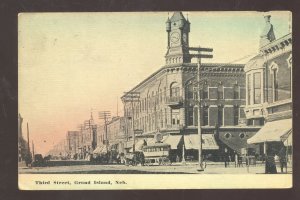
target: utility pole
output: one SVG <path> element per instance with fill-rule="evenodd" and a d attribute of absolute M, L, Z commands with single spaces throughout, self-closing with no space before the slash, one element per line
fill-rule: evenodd
<path fill-rule="evenodd" d="M 34 149 L 34 144 L 32 140 L 32 151 L 33 161 L 34 159 L 35 154 Z"/>
<path fill-rule="evenodd" d="M 130 102 L 131 104 L 131 119 L 132 123 L 133 139 L 133 154 L 135 151 L 135 136 L 134 127 L 135 129 L 134 124 L 134 107 L 133 103 L 135 102 L 139 102 L 140 96 L 140 92 L 125 92 L 125 94 L 122 100 L 126 103 L 126 102 Z M 126 119 L 128 114 L 129 113 L 126 113 Z M 127 127 L 127 124 L 126 125 Z"/>
<path fill-rule="evenodd" d="M 198 128 L 199 147 L 199 168 L 196 170 L 199 171 L 204 171 L 203 165 L 202 146 L 202 141 L 201 122 L 201 108 L 200 85 L 201 67 L 201 58 L 211 58 L 214 56 L 210 54 L 203 54 L 200 52 L 211 52 L 214 50 L 211 48 L 200 48 L 190 47 L 189 50 L 199 52 L 196 54 L 190 54 L 191 57 L 193 57 L 197 58 L 197 87 L 197 93 L 198 99 L 197 103 L 198 107 L 197 111 L 198 117 L 198 124 L 197 122 Z"/>
<path fill-rule="evenodd" d="M 100 111 L 99 114 L 99 119 L 100 119 L 104 120 L 105 132 L 105 144 L 108 151 L 108 141 L 107 128 L 107 124 L 108 120 L 111 116 L 111 112 L 109 111 Z"/>
<path fill-rule="evenodd" d="M 30 146 L 29 133 L 29 126 L 27 121 L 27 137 L 28 151 L 28 155 L 30 155 Z"/>

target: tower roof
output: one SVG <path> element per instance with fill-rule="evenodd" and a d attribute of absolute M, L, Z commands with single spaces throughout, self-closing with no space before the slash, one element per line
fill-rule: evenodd
<path fill-rule="evenodd" d="M 183 16 L 182 12 L 174 12 L 174 13 L 170 20 L 171 22 L 178 21 L 182 19 L 184 19 L 186 21 L 185 17 Z"/>

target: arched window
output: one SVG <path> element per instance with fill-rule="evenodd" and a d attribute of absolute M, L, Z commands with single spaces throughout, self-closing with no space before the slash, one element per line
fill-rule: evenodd
<path fill-rule="evenodd" d="M 274 62 L 272 62 L 270 68 L 270 73 L 273 78 L 272 89 L 273 87 L 273 101 L 277 101 L 278 99 L 278 73 L 279 69 L 277 64 Z"/>
<path fill-rule="evenodd" d="M 173 97 L 180 96 L 180 88 L 177 82 L 175 82 L 171 84 L 170 89 L 170 96 Z"/>

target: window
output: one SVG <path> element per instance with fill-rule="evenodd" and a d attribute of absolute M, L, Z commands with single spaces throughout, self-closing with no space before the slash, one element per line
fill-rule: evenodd
<path fill-rule="evenodd" d="M 254 78 L 254 104 L 258 104 L 261 103 L 261 73 L 259 72 L 257 72 L 253 74 Z"/>
<path fill-rule="evenodd" d="M 209 107 L 208 106 L 204 106 L 203 109 L 203 126 L 209 125 L 208 124 L 208 117 Z"/>
<path fill-rule="evenodd" d="M 165 117 L 165 125 L 167 125 L 167 109 L 165 107 L 164 119 Z"/>
<path fill-rule="evenodd" d="M 278 99 L 278 70 L 279 69 L 275 68 L 273 70 L 273 87 L 274 97 L 274 101 L 277 101 Z"/>
<path fill-rule="evenodd" d="M 291 98 L 292 96 L 292 55 L 291 53 L 287 60 L 288 64 L 288 68 L 290 69 L 290 79 L 291 81 L 290 80 L 289 91 L 289 95 L 288 93 L 289 96 L 287 97 Z"/>
<path fill-rule="evenodd" d="M 239 107 L 238 106 L 234 106 L 233 110 L 234 114 L 233 112 L 234 120 L 234 125 L 238 125 L 239 123 Z"/>
<path fill-rule="evenodd" d="M 171 90 L 171 95 L 172 97 L 176 97 L 180 95 L 179 92 L 180 88 L 178 87 L 172 87 Z"/>
<path fill-rule="evenodd" d="M 187 98 L 189 99 L 193 99 L 194 92 L 193 91 L 193 85 L 188 85 L 187 90 Z"/>
<path fill-rule="evenodd" d="M 208 99 L 208 85 L 205 83 L 203 86 L 203 99 Z"/>
<path fill-rule="evenodd" d="M 240 133 L 239 136 L 241 139 L 245 138 L 245 134 L 244 133 Z"/>
<path fill-rule="evenodd" d="M 160 93 L 159 92 L 160 104 L 162 101 L 162 97 L 163 93 L 162 95 L 162 91 L 163 90 L 159 89 Z"/>
<path fill-rule="evenodd" d="M 188 124 L 189 126 L 193 125 L 193 119 L 194 121 L 193 117 L 194 113 L 193 112 L 193 107 L 188 107 Z"/>
<path fill-rule="evenodd" d="M 225 136 L 226 139 L 228 139 L 232 136 L 231 133 L 226 133 Z"/>
<path fill-rule="evenodd" d="M 251 92 L 252 83 L 251 78 L 251 74 L 248 74 L 247 77 L 247 102 L 249 106 L 251 103 L 251 94 L 252 90 Z"/>
<path fill-rule="evenodd" d="M 179 113 L 179 109 L 173 109 L 172 112 L 172 125 L 179 125 L 180 123 Z"/>
<path fill-rule="evenodd" d="M 233 99 L 239 99 L 239 88 L 238 84 L 235 84 L 233 88 Z"/>
<path fill-rule="evenodd" d="M 274 62 L 272 62 L 270 68 L 270 74 L 272 78 L 272 83 L 273 97 L 273 101 L 277 101 L 278 99 L 278 74 L 279 70 L 278 65 Z M 288 78 L 287 76 L 286 78 Z"/>
<path fill-rule="evenodd" d="M 218 94 L 217 92 L 218 98 L 219 99 L 223 99 L 223 85 L 219 84 L 218 89 Z"/>
<path fill-rule="evenodd" d="M 218 106 L 218 125 L 221 126 L 223 125 L 223 107 L 222 106 Z"/>

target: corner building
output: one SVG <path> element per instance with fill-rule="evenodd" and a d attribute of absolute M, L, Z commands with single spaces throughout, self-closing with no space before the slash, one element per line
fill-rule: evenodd
<path fill-rule="evenodd" d="M 280 155 L 283 151 L 286 155 L 287 161 L 292 167 L 292 33 L 288 33 L 280 38 L 276 39 L 273 29 L 273 26 L 270 21 L 271 16 L 265 16 L 265 27 L 260 37 L 260 42 L 259 53 L 247 63 L 245 68 L 246 74 L 246 83 L 247 87 L 246 96 L 246 107 L 245 111 L 248 123 L 249 124 L 258 124 L 263 125 L 256 135 L 248 140 L 248 144 L 257 144 L 261 146 L 261 154 L 268 156 Z"/>
<path fill-rule="evenodd" d="M 124 95 L 122 98 L 124 105 L 124 114 L 125 118 L 128 144 L 126 148 L 132 148 L 132 143 L 133 133 L 135 133 L 136 142 L 136 149 L 139 149 L 140 141 L 152 142 L 151 140 L 158 131 L 163 134 L 163 142 L 170 144 L 174 162 L 175 157 L 182 159 L 182 150 L 185 148 L 186 159 L 194 160 L 198 159 L 198 154 L 199 140 L 197 133 L 197 122 L 198 118 L 197 113 L 198 106 L 196 102 L 197 96 L 197 63 L 191 63 L 191 56 L 189 52 L 189 42 L 190 22 L 183 16 L 181 12 L 175 12 L 171 18 L 167 20 L 166 24 L 167 38 L 168 43 L 167 50 L 165 57 L 166 64 L 129 91 L 129 93 L 134 92 L 139 94 L 139 101 L 130 102 L 123 100 L 129 96 Z M 240 153 L 241 149 L 247 147 L 247 139 L 253 136 L 258 131 L 259 127 L 247 125 L 244 112 L 245 98 L 245 80 L 244 65 L 240 64 L 204 63 L 201 66 L 200 88 L 202 116 L 199 117 L 202 122 L 202 141 L 203 153 L 206 158 L 212 160 L 220 160 L 225 148 L 231 153 L 235 151 Z"/>

